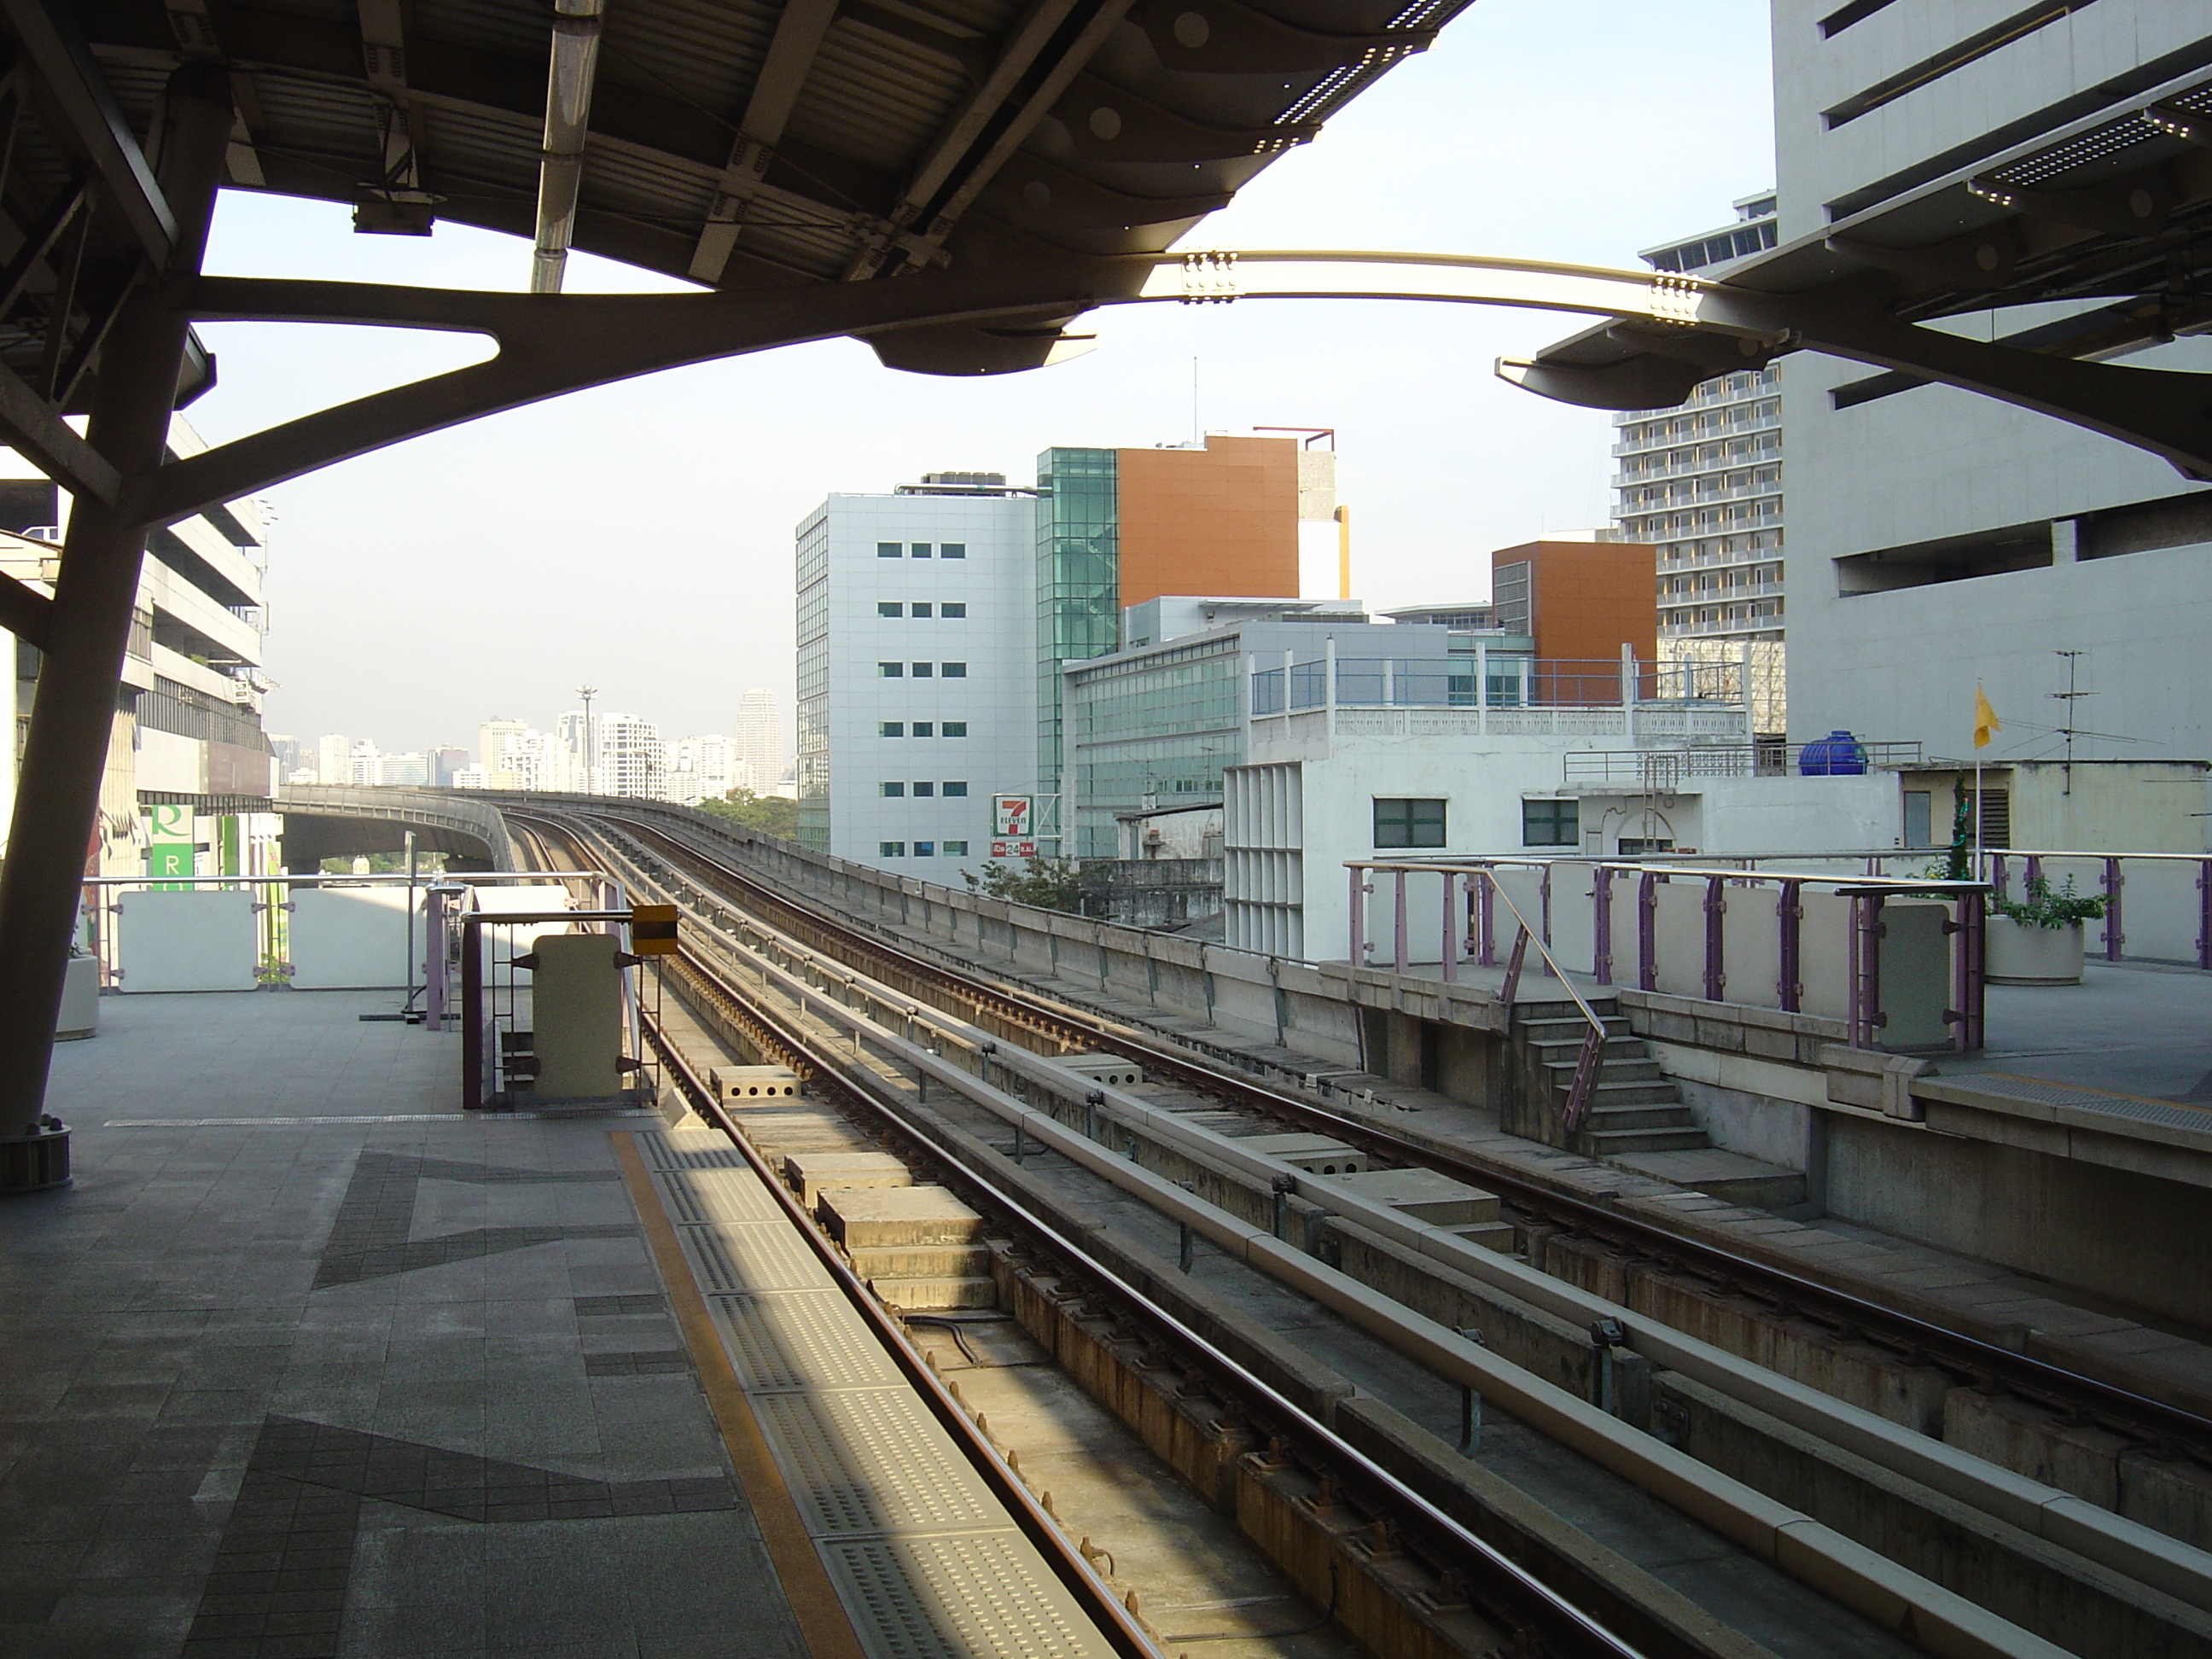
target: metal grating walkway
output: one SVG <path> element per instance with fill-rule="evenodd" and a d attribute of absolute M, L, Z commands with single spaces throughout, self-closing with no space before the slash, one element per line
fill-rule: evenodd
<path fill-rule="evenodd" d="M 898 1370 L 754 1173 L 717 1132 L 647 1132 L 635 1137 L 765 1442 L 862 1646 L 873 1659 L 1106 1659 L 1111 1650 Z"/>

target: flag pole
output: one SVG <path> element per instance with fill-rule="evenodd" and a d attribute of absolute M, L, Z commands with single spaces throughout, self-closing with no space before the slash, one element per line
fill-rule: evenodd
<path fill-rule="evenodd" d="M 1982 783 L 1983 763 L 1978 749 L 1975 758 L 1974 864 L 1972 878 L 1978 882 L 1984 879 L 1984 864 L 1983 838 L 1984 798 Z"/>

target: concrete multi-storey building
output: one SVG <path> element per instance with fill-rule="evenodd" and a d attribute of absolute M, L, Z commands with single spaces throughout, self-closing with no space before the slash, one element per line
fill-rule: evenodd
<path fill-rule="evenodd" d="M 781 714 L 774 692 L 763 687 L 745 690 L 739 705 L 732 746 L 732 782 L 763 795 L 775 792 L 781 784 L 787 767 L 786 746 Z"/>
<path fill-rule="evenodd" d="M 1709 380 L 1678 409 L 1631 410 L 1616 416 L 1615 521 L 1624 537 L 1653 544 L 1656 550 L 1659 652 L 1662 661 L 1748 663 L 1753 719 L 1761 732 L 1783 732 L 1786 718 L 1782 367 L 1778 364 Z M 1779 222 L 1778 195 L 1770 190 L 1736 201 L 1737 221 L 1717 229 L 1641 251 L 1639 257 L 1656 270 L 1724 278 L 1729 267 L 1776 246 Z"/>
<path fill-rule="evenodd" d="M 935 473 L 884 495 L 832 494 L 797 529 L 799 838 L 835 855 L 950 878 L 959 867 L 979 868 L 989 854 L 992 794 L 1029 792 L 1036 776 L 1037 520 L 1032 495 L 994 473 Z"/>
<path fill-rule="evenodd" d="M 1008 486 L 1000 474 L 938 473 L 885 496 L 834 495 L 799 529 L 799 799 L 801 836 L 841 855 L 873 862 L 945 856 L 948 838 L 971 861 L 989 856 L 991 793 L 1031 795 L 1034 831 L 1020 843 L 1048 856 L 1077 852 L 1063 730 L 1064 668 L 1116 650 L 1125 608 L 1194 591 L 1223 597 L 1213 603 L 1297 599 L 1301 519 L 1327 519 L 1334 510 L 1334 455 L 1287 438 L 1210 434 L 1202 445 L 1134 449 L 1054 447 L 1039 456 L 1034 489 Z M 948 712 L 981 762 L 952 776 L 921 775 L 916 725 L 942 750 Z M 1111 814 L 1100 833 L 1111 856 Z"/>
<path fill-rule="evenodd" d="M 2212 753 L 2212 679 L 2202 672 L 2203 641 L 2212 630 L 2212 495 L 2145 452 L 2042 416 L 1945 386 L 1808 352 L 1788 358 L 1782 393 L 1790 443 L 1790 728 L 1800 738 L 1838 728 L 1926 739 L 1940 753 L 1968 755 L 1978 683 L 2005 723 L 1984 763 L 2061 756 L 2070 727 L 2075 758 L 2200 758 Z M 1773 21 L 1781 245 L 1772 260 L 1790 259 L 1794 247 L 1876 246 L 1948 180 L 2062 204 L 2115 177 L 2197 152 L 2143 115 L 2148 107 L 2212 109 L 2212 11 L 2132 0 L 2042 8 L 2007 19 L 2007 6 L 1835 6 L 1831 0 L 1777 0 Z M 2126 331 L 2139 302 L 2087 297 L 1947 317 L 1942 328 L 2152 368 L 2212 370 L 2212 345 L 2176 312 L 2166 343 L 2112 350 L 2156 329 Z M 2178 307 L 2191 286 L 2184 276 L 2166 290 Z M 2084 282 L 2085 295 L 2136 294 Z M 2081 234 L 2058 225 L 2046 240 Z"/>
<path fill-rule="evenodd" d="M 263 728 L 265 527 L 258 502 L 222 504 L 152 534 L 142 568 L 102 792 L 97 848 L 88 866 L 106 875 L 143 874 L 156 807 L 172 862 L 188 833 L 190 856 L 202 873 L 231 873 L 274 866 L 277 821 L 270 810 L 276 763 Z M 52 592 L 69 516 L 67 498 L 11 452 L 0 452 L 0 570 L 41 592 Z M 1 774 L 10 801 L 22 733 L 36 689 L 38 653 L 17 641 L 12 690 L 16 738 Z M 170 425 L 168 451 L 184 458 L 205 447 L 185 418 L 176 416 Z"/>
<path fill-rule="evenodd" d="M 657 799 L 664 796 L 665 748 L 658 725 L 627 713 L 594 713 L 590 720 L 592 793 L 610 795 Z"/>

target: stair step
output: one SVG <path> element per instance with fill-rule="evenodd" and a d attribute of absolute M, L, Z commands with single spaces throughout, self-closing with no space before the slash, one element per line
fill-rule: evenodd
<path fill-rule="evenodd" d="M 1595 1130 L 1587 1132 L 1585 1137 L 1595 1156 L 1602 1158 L 1625 1153 L 1669 1151 L 1703 1150 L 1710 1145 L 1704 1131 L 1693 1127 L 1684 1129 L 1650 1129 L 1616 1131 Z"/>
<path fill-rule="evenodd" d="M 1525 1021 L 1516 1018 L 1514 1023 L 1514 1033 L 1525 1042 L 1567 1041 L 1581 1042 L 1589 1031 L 1589 1022 L 1577 1015 L 1571 1018 L 1547 1018 Z M 1605 1017 L 1600 1022 L 1608 1037 L 1629 1039 L 1635 1037 L 1626 1019 L 1618 1017 Z"/>
<path fill-rule="evenodd" d="M 1601 1076 L 1590 1091 L 1590 1103 L 1593 1107 L 1638 1105 L 1661 1103 L 1677 1104 L 1681 1101 L 1679 1089 L 1672 1081 L 1612 1083 Z M 1562 1093 L 1570 1084 L 1563 1082 L 1561 1085 Z"/>
<path fill-rule="evenodd" d="M 1601 1056 L 1599 1074 L 1602 1080 L 1621 1082 L 1660 1080 L 1666 1076 L 1657 1061 L 1646 1058 L 1617 1058 Z M 1578 1057 L 1547 1059 L 1542 1063 L 1559 1079 L 1571 1079 L 1579 1064 Z"/>
<path fill-rule="evenodd" d="M 1593 1128 L 1603 1130 L 1644 1130 L 1693 1128 L 1697 1126 L 1686 1106 L 1654 1102 L 1644 1105 L 1597 1105 L 1591 1107 L 1587 1120 Z"/>
<path fill-rule="evenodd" d="M 1523 1046 L 1548 1063 L 1556 1063 L 1564 1058 L 1571 1060 L 1579 1056 L 1585 1037 L 1578 1035 L 1571 1038 L 1554 1038 L 1528 1042 Z M 1649 1055 L 1649 1045 L 1643 1039 L 1632 1036 L 1608 1036 L 1603 1041 L 1600 1050 L 1601 1056 L 1620 1056 L 1627 1058 L 1644 1058 Z"/>

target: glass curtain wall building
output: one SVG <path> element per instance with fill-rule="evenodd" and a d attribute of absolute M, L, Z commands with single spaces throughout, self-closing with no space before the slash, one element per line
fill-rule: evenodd
<path fill-rule="evenodd" d="M 1120 637 L 1118 452 L 1106 449 L 1054 447 L 1039 455 L 1036 483 L 1036 651 L 1037 793 L 1048 799 L 1060 793 L 1064 753 L 1061 674 L 1066 664 L 1103 655 L 1115 649 Z M 1058 812 L 1049 799 L 1038 816 L 1040 836 L 1050 853 L 1067 852 Z"/>

